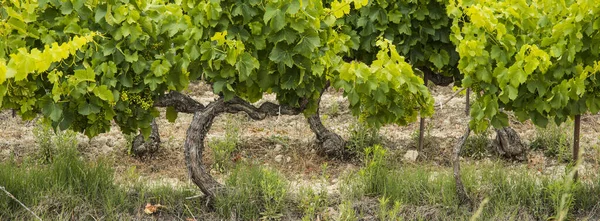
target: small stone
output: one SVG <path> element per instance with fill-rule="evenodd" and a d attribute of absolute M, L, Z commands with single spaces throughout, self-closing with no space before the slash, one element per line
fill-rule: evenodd
<path fill-rule="evenodd" d="M 291 157 L 288 156 L 286 159 L 286 162 L 291 162 Z"/>
<path fill-rule="evenodd" d="M 409 150 L 409 152 L 408 150 L 404 156 L 404 160 L 410 162 L 415 162 L 418 156 L 418 151 L 414 150 Z"/>
<path fill-rule="evenodd" d="M 310 153 L 315 153 L 316 151 L 314 148 L 310 150 Z"/>
<path fill-rule="evenodd" d="M 333 178 L 332 183 L 334 183 L 334 184 L 338 182 L 338 179 L 334 179 Z"/>
<path fill-rule="evenodd" d="M 277 162 L 281 162 L 283 159 L 283 155 L 278 155 L 275 157 L 275 161 Z"/>
<path fill-rule="evenodd" d="M 277 152 L 281 151 L 282 147 L 282 145 L 280 144 L 276 144 L 278 145 L 275 145 L 274 151 Z"/>

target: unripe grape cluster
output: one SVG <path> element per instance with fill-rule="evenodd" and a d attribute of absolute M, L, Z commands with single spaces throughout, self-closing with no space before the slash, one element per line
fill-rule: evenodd
<path fill-rule="evenodd" d="M 150 109 L 153 105 L 153 101 L 148 90 L 147 92 L 147 90 L 142 93 L 133 93 L 131 94 L 127 91 L 125 91 L 121 92 L 121 99 L 122 101 L 131 103 L 132 105 L 136 105 L 142 108 L 142 109 L 146 110 Z M 128 112 L 132 112 L 130 111 L 126 111 L 126 113 Z"/>

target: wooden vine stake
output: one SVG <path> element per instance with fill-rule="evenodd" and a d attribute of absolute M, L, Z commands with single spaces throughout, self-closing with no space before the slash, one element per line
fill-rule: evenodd
<path fill-rule="evenodd" d="M 580 136 L 580 115 L 576 115 L 575 118 L 573 140 L 573 161 L 577 166 L 579 158 Z M 578 174 L 579 173 L 575 172 L 573 180 L 576 181 L 578 180 Z"/>
<path fill-rule="evenodd" d="M 419 133 L 418 150 L 420 153 L 423 149 L 424 137 L 425 124 L 425 120 L 424 117 L 421 116 L 420 118 Z M 425 75 L 424 77 L 424 84 L 427 88 L 428 80 L 428 79 Z"/>

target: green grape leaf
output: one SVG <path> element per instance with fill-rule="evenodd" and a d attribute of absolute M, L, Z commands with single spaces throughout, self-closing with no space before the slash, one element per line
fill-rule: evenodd
<path fill-rule="evenodd" d="M 177 118 L 178 114 L 178 113 L 173 106 L 168 106 L 166 110 L 166 117 L 169 122 L 174 123 Z"/>
<path fill-rule="evenodd" d="M 102 86 L 95 87 L 93 90 L 93 92 L 96 96 L 105 101 L 112 102 L 114 101 L 114 97 L 111 91 L 111 90 L 108 89 L 106 85 L 100 85 Z"/>

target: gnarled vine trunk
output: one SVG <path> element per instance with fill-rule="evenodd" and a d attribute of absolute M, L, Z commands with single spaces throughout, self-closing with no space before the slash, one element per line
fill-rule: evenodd
<path fill-rule="evenodd" d="M 319 155 L 328 157 L 333 158 L 344 159 L 350 155 L 349 151 L 345 148 L 346 142 L 341 136 L 331 131 L 324 126 L 321 120 L 319 110 L 317 107 L 317 112 L 307 117 L 307 120 L 311 130 L 315 133 L 318 145 L 317 146 L 318 151 L 317 151 Z M 318 106 L 320 107 L 321 98 L 327 87 L 325 87 L 322 91 L 318 101 Z"/>
<path fill-rule="evenodd" d="M 510 127 L 506 127 L 499 129 L 495 129 L 496 133 L 496 139 L 492 142 L 493 150 L 497 152 L 500 156 L 511 159 L 516 159 L 520 161 L 526 160 L 527 148 L 525 144 L 521 141 L 520 137 L 516 131 Z"/>
<path fill-rule="evenodd" d="M 302 112 L 300 109 L 281 106 L 268 102 L 264 103 L 258 108 L 240 98 L 236 97 L 229 101 L 225 101 L 221 98 L 211 103 L 204 108 L 195 112 L 193 119 L 188 129 L 184 146 L 185 157 L 189 175 L 193 183 L 198 186 L 205 195 L 209 198 L 214 198 L 223 185 L 219 183 L 210 175 L 209 170 L 203 165 L 202 158 L 204 149 L 204 141 L 215 118 L 222 113 L 233 113 L 244 112 L 251 118 L 255 120 L 262 120 L 269 116 L 275 116 L 280 114 L 287 115 L 296 115 Z"/>
<path fill-rule="evenodd" d="M 204 165 L 202 160 L 204 148 L 204 142 L 215 118 L 223 113 L 233 113 L 244 112 L 254 120 L 262 120 L 270 116 L 287 115 L 297 115 L 302 113 L 303 108 L 294 108 L 286 106 L 281 106 L 270 102 L 266 102 L 257 107 L 238 97 L 225 102 L 222 97 L 206 106 L 182 94 L 174 92 L 165 95 L 155 103 L 155 106 L 162 107 L 173 106 L 179 112 L 194 113 L 194 116 L 187 131 L 186 139 L 184 145 L 184 149 L 186 164 L 190 178 L 194 184 L 198 186 L 205 195 L 209 198 L 214 198 L 224 186 L 218 182 L 210 175 L 209 171 Z M 345 148 L 345 141 L 338 135 L 325 128 L 317 112 L 308 118 L 311 129 L 317 134 L 317 139 L 322 146 L 325 154 L 333 156 L 343 156 Z"/>
<path fill-rule="evenodd" d="M 187 131 L 186 139 L 184 145 L 185 160 L 190 178 L 194 184 L 198 186 L 204 194 L 210 198 L 215 198 L 217 191 L 223 186 L 215 180 L 204 165 L 202 161 L 204 146 L 204 141 L 215 118 L 224 111 L 224 103 L 222 99 L 220 99 L 208 105 L 204 110 L 198 111 L 195 113 L 192 121 Z"/>
<path fill-rule="evenodd" d="M 150 136 L 146 140 L 141 133 L 136 136 L 133 140 L 131 144 L 131 153 L 136 156 L 140 158 L 149 157 L 156 153 L 159 150 L 161 142 L 157 124 L 156 120 L 152 120 L 151 127 L 152 127 Z"/>
<path fill-rule="evenodd" d="M 315 133 L 318 145 L 318 154 L 329 157 L 334 158 L 346 158 L 349 154 L 345 147 L 346 142 L 341 136 L 327 129 L 322 123 L 319 114 L 319 110 L 315 113 L 307 118 L 311 130 Z"/>

